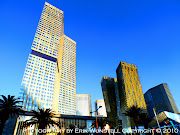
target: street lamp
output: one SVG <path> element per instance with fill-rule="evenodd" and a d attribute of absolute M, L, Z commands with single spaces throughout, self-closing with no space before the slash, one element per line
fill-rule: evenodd
<path fill-rule="evenodd" d="M 110 127 L 108 124 L 106 124 L 105 128 L 107 131 Z"/>
<path fill-rule="evenodd" d="M 154 107 L 153 109 L 157 123 L 158 126 L 160 130 L 161 135 L 163 135 L 161 131 L 161 128 L 158 121 L 157 115 Z"/>
<path fill-rule="evenodd" d="M 97 131 L 98 133 L 98 124 L 97 117 L 97 113 L 98 109 L 102 108 L 102 106 L 98 106 L 100 107 L 95 110 L 95 111 L 89 113 L 91 113 L 95 112 L 96 119 L 96 123 Z"/>

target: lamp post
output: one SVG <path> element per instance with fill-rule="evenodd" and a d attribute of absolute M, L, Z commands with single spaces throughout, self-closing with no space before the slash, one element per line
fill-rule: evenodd
<path fill-rule="evenodd" d="M 154 107 L 153 109 L 157 123 L 158 126 L 160 130 L 161 135 L 163 135 L 161 131 L 161 129 L 160 125 L 158 121 L 157 115 Z"/>
<path fill-rule="evenodd" d="M 96 119 L 96 123 L 97 131 L 98 133 L 98 124 L 97 117 L 97 113 L 98 109 L 102 108 L 102 106 L 98 106 L 100 107 L 95 110 L 95 111 L 89 113 L 91 113 L 95 112 Z"/>

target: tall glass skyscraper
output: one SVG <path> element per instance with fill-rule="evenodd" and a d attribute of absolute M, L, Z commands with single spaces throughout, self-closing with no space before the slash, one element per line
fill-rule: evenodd
<path fill-rule="evenodd" d="M 124 113 L 126 112 L 126 110 L 134 105 L 135 105 L 140 108 L 146 111 L 146 105 L 144 97 L 142 90 L 138 73 L 137 68 L 137 66 L 135 65 L 124 62 L 121 61 L 116 71 L 117 75 L 118 86 L 120 97 L 120 104 L 121 112 Z M 123 128 L 131 127 L 132 125 L 132 123 L 129 117 L 128 116 L 124 116 L 123 118 L 122 116 L 122 124 Z"/>
<path fill-rule="evenodd" d="M 167 111 L 175 113 L 179 113 L 178 109 L 176 105 L 172 95 L 168 86 L 166 83 L 163 83 L 150 89 L 144 94 L 145 100 L 147 105 L 147 109 L 150 117 L 154 117 L 155 116 L 154 113 L 153 108 L 155 108 L 156 112 L 159 113 L 165 111 Z"/>
<path fill-rule="evenodd" d="M 104 76 L 103 77 L 101 83 L 102 90 L 105 104 L 106 107 L 107 117 L 111 118 L 109 119 L 115 122 L 116 120 L 120 120 L 121 119 L 120 102 L 118 87 L 118 83 L 116 78 L 112 78 Z"/>
<path fill-rule="evenodd" d="M 46 2 L 45 2 L 44 6 L 38 25 L 34 38 L 31 49 L 33 51 L 29 55 L 21 85 L 20 96 L 23 101 L 23 105 L 24 109 L 29 111 L 32 110 L 36 110 L 39 108 L 49 108 L 56 112 L 54 113 L 71 114 L 75 114 L 75 107 L 76 85 L 76 42 L 64 35 L 64 20 L 63 11 L 57 8 Z"/>

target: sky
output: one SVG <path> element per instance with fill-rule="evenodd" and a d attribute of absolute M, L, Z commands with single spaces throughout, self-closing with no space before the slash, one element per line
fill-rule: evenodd
<path fill-rule="evenodd" d="M 179 71 L 180 63 L 180 0 L 94 0 L 46 0 L 51 4 L 64 11 L 64 25 L 65 34 L 76 41 L 77 51 L 77 94 L 91 94 L 92 108 L 94 111 L 94 104 L 95 100 L 103 98 L 101 86 L 101 80 L 103 76 L 106 76 L 116 78 L 116 69 L 120 62 L 122 61 L 137 65 L 138 70 L 142 87 L 144 93 L 151 88 L 162 83 L 167 83 L 178 108 L 180 109 L 180 69 Z M 14 95 L 18 98 L 21 83 L 25 68 L 29 53 L 31 52 L 31 46 L 45 0 L 33 0 L 29 1 L 19 0 L 0 0 L 0 43 L 1 47 L 0 54 L 0 95 Z"/>

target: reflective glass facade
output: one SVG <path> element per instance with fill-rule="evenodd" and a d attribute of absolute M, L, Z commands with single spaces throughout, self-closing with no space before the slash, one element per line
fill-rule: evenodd
<path fill-rule="evenodd" d="M 45 3 L 45 4 L 40 18 L 38 26 L 36 30 L 35 36 L 33 41 L 31 49 L 53 57 L 57 58 L 58 54 L 59 45 L 60 37 L 64 34 L 63 29 L 64 31 L 64 22 L 63 11 L 62 11 L 57 8 L 46 2 Z"/>
<path fill-rule="evenodd" d="M 59 53 L 57 61 L 57 66 L 55 83 L 53 107 L 53 111 L 57 113 L 66 114 L 76 114 L 75 107 L 76 109 L 75 97 L 76 99 L 76 42 L 64 35 L 61 38 L 60 42 Z"/>
<path fill-rule="evenodd" d="M 76 85 L 76 42 L 64 35 L 64 25 L 63 20 L 64 22 L 63 12 L 57 8 L 46 2 L 45 2 L 44 6 L 39 22 L 32 45 L 31 49 L 32 51 L 28 58 L 27 64 L 25 70 L 21 86 L 20 96 L 23 100 L 23 105 L 24 109 L 29 111 L 32 110 L 36 110 L 39 108 L 49 108 L 57 113 L 70 114 L 75 114 L 75 107 Z"/>
<path fill-rule="evenodd" d="M 117 74 L 118 88 L 120 96 L 120 100 L 121 112 L 124 113 L 125 113 L 126 110 L 132 106 L 135 105 L 140 108 L 141 108 L 146 111 L 146 105 L 144 97 L 142 90 L 138 73 L 137 68 L 137 66 L 135 65 L 124 62 L 121 61 L 116 71 Z M 123 128 L 126 128 L 132 126 L 132 122 L 130 121 L 129 117 L 125 116 L 123 117 L 122 118 L 122 124 Z"/>
<path fill-rule="evenodd" d="M 107 116 L 108 117 L 113 121 L 115 122 L 115 121 L 119 119 L 120 120 L 121 118 L 120 103 L 118 87 L 118 83 L 116 78 L 112 78 L 104 76 L 103 77 L 101 83 L 102 90 L 105 103 L 106 108 Z"/>
<path fill-rule="evenodd" d="M 27 62 L 25 71 L 22 82 L 22 90 L 21 94 L 23 94 L 24 95 L 23 100 L 24 100 L 23 105 L 27 110 L 38 109 L 33 107 L 37 107 L 39 106 L 41 108 L 52 108 L 53 98 L 54 88 L 56 68 L 57 65 L 56 62 L 53 62 L 37 56 L 30 54 Z"/>
<path fill-rule="evenodd" d="M 155 108 L 156 112 L 159 113 L 165 111 L 176 113 L 179 113 L 178 109 L 173 98 L 169 88 L 167 84 L 165 83 L 163 83 L 150 89 L 144 94 L 145 100 L 147 105 L 147 109 L 150 117 L 154 117 L 155 116 L 154 113 L 153 108 Z"/>

